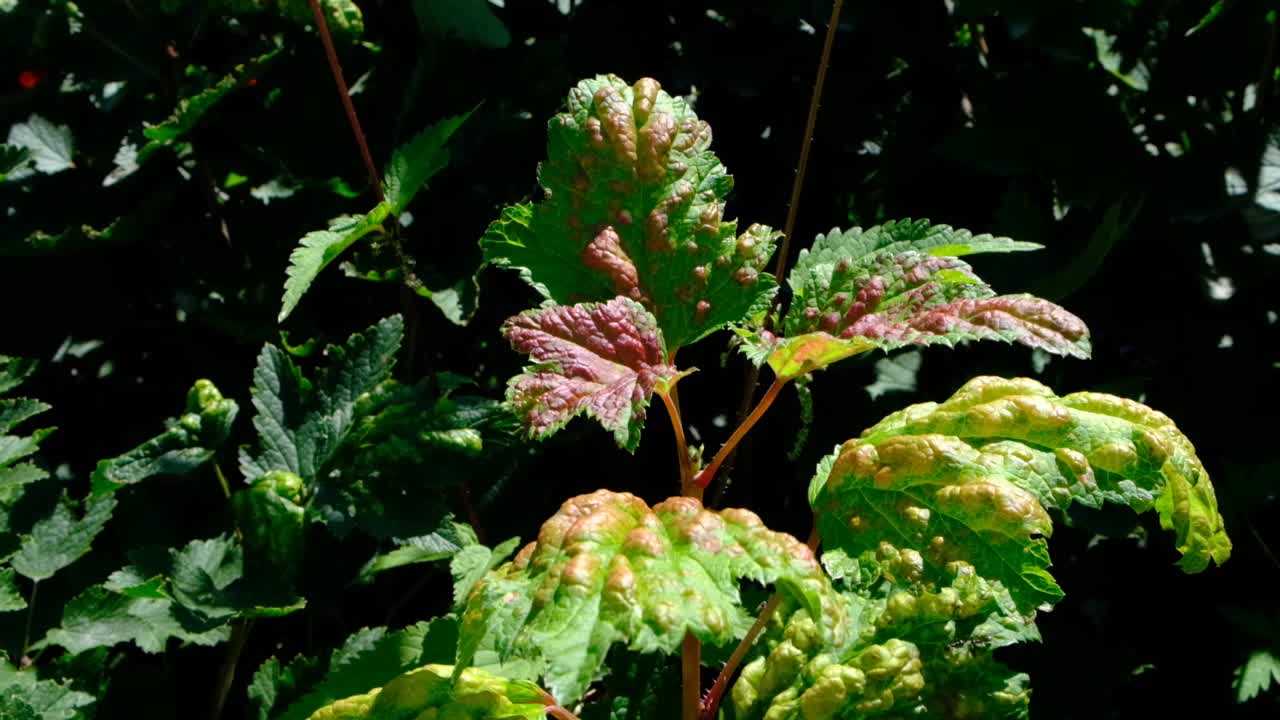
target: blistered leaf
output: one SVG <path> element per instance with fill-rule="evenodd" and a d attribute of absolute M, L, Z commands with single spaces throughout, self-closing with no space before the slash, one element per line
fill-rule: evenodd
<path fill-rule="evenodd" d="M 825 545 L 857 555 L 867 550 L 892 555 L 907 574 L 940 578 L 956 561 L 973 565 L 979 575 L 1006 587 L 1022 614 L 1031 616 L 1038 605 L 1057 602 L 1062 593 L 1048 572 L 1049 560 L 1045 539 L 1053 530 L 1046 508 L 1063 508 L 1075 501 L 1095 508 L 1104 502 L 1127 504 L 1136 511 L 1157 510 L 1163 527 L 1174 529 L 1183 568 L 1191 573 L 1227 559 L 1231 549 L 1208 477 L 1189 441 L 1166 416 L 1136 402 L 1097 393 L 1077 393 L 1060 398 L 1035 380 L 983 377 L 971 381 L 946 402 L 915 405 L 893 414 L 841 448 L 827 476 L 815 478 L 815 505 Z"/>
<path fill-rule="evenodd" d="M 27 603 L 15 585 L 15 570 L 11 568 L 2 568 L 0 572 L 0 612 L 8 612 L 27 608 Z"/>
<path fill-rule="evenodd" d="M 231 426 L 238 412 L 238 404 L 233 400 L 224 398 L 215 386 L 208 380 L 198 380 L 188 393 L 186 413 L 178 419 L 170 421 L 168 430 L 118 457 L 99 462 L 93 476 L 94 492 L 110 492 L 122 485 L 133 484 L 154 476 L 163 474 L 184 475 L 200 467 L 213 457 L 215 451 L 229 436 Z"/>
<path fill-rule="evenodd" d="M 451 618 L 438 618 L 428 622 L 421 622 L 398 631 L 387 633 L 385 628 L 364 629 L 352 636 L 333 655 L 326 677 L 299 700 L 291 704 L 278 720 L 305 720 L 321 709 L 350 696 L 363 694 L 392 681 L 401 674 L 425 664 L 449 662 L 453 658 L 457 637 L 457 622 Z"/>
<path fill-rule="evenodd" d="M 538 540 L 522 549 L 513 561 L 494 570 L 472 591 L 464 615 L 458 662 L 467 664 L 483 640 L 492 642 L 501 658 L 529 658 L 540 664 L 549 691 L 564 704 L 576 702 L 599 673 L 611 645 L 621 643 L 638 652 L 675 653 L 687 631 L 708 644 L 723 645 L 744 634 L 754 614 L 740 604 L 739 580 L 773 584 L 823 620 L 825 635 L 838 641 L 846 631 L 844 610 L 808 547 L 791 536 L 768 530 L 754 513 L 743 510 L 708 511 L 695 498 L 672 498 L 651 508 L 633 495 L 602 490 L 568 500 L 541 529 Z"/>
<path fill-rule="evenodd" d="M 399 676 L 382 686 L 362 695 L 345 698 L 318 710 L 310 716 L 310 720 L 378 720 L 384 718 L 446 718 L 460 720 L 543 720 L 547 707 L 556 703 L 552 698 L 532 683 L 504 678 L 473 668 L 455 670 L 449 665 L 427 665 Z"/>
<path fill-rule="evenodd" d="M 509 319 L 502 329 L 516 351 L 528 354 L 535 363 L 509 382 L 507 400 L 523 419 L 530 435 L 539 439 L 557 431 L 576 415 L 585 414 L 596 419 L 613 434 L 618 444 L 631 451 L 638 445 L 648 402 L 653 392 L 674 381 L 680 373 L 668 362 L 662 335 L 653 316 L 634 300 L 617 298 L 606 303 L 557 306 L 529 311 Z"/>
<path fill-rule="evenodd" d="M 357 4 L 352 0 L 320 0 L 320 6 L 331 34 L 336 38 L 354 42 L 364 33 L 363 16 Z M 280 14 L 305 28 L 312 28 L 315 24 L 314 16 L 308 0 L 279 0 L 277 4 Z M 269 9 L 274 3 L 265 3 Z"/>
<path fill-rule="evenodd" d="M 418 133 L 412 140 L 396 149 L 385 171 L 383 187 L 387 202 L 391 204 L 397 214 L 407 208 L 414 196 L 426 182 L 446 166 L 449 160 L 449 152 L 445 146 L 450 138 L 472 113 L 468 112 L 457 116 L 446 118 Z"/>
<path fill-rule="evenodd" d="M 302 504 L 304 483 L 296 474 L 284 471 L 273 471 L 255 481 L 250 488 L 235 493 L 232 498 L 232 506 L 236 519 L 236 525 L 241 531 L 248 562 L 252 575 L 265 581 L 291 583 L 303 560 L 305 521 L 305 510 Z"/>
<path fill-rule="evenodd" d="M 291 253 L 278 322 L 283 322 L 293 311 L 320 272 L 356 242 L 370 233 L 381 228 L 383 223 L 394 209 L 386 202 L 379 204 L 366 215 L 359 217 L 344 216 L 333 221 L 329 230 L 309 232 L 300 239 L 298 247 Z"/>
<path fill-rule="evenodd" d="M 6 143 L 11 146 L 25 150 L 35 171 L 45 174 L 53 174 L 75 167 L 73 160 L 73 139 L 70 127 L 63 125 L 57 125 L 36 114 L 32 114 L 25 123 L 19 123 L 10 127 Z M 19 167 L 10 170 L 5 174 L 10 178 L 19 178 L 32 174 L 31 170 Z"/>
<path fill-rule="evenodd" d="M 711 132 L 683 99 L 670 97 L 653 79 L 644 78 L 631 87 L 616 76 L 608 75 L 582 81 L 568 96 L 568 108 L 549 123 L 548 159 L 539 168 L 539 181 L 547 192 L 544 201 L 508 208 L 481 240 L 486 262 L 516 269 L 541 293 L 560 304 L 607 300 L 620 295 L 639 302 L 652 312 L 673 351 L 743 317 L 777 288 L 774 279 L 762 271 L 773 251 L 776 232 L 755 224 L 739 237 L 734 223 L 722 221 L 725 200 L 733 181 L 710 150 Z"/>
<path fill-rule="evenodd" d="M 990 339 L 1024 344 L 1059 354 L 1087 357 L 1089 351 L 1088 330 L 1082 321 L 1056 305 L 1028 295 L 997 296 L 958 256 L 984 252 L 1008 252 L 1034 249 L 1040 246 L 985 235 L 975 237 L 965 231 L 921 221 L 902 221 L 864 230 L 856 229 L 819 236 L 811 250 L 802 251 L 788 281 L 795 295 L 784 321 L 784 339 L 754 337 L 753 355 L 766 358 L 779 377 L 791 378 L 872 349 Z"/>
<path fill-rule="evenodd" d="M 28 536 L 24 537 L 21 547 L 11 562 L 14 569 L 24 576 L 37 581 L 47 579 L 79 558 L 89 551 L 93 540 L 109 520 L 117 502 L 111 496 L 91 496 L 85 502 L 84 516 L 79 517 L 65 498 L 55 506 L 52 514 L 36 523 Z"/>
<path fill-rule="evenodd" d="M 272 345 L 263 346 L 254 375 L 253 403 L 257 413 L 253 422 L 258 431 L 261 448 L 256 454 L 242 449 L 240 460 L 241 470 L 246 479 L 259 478 L 274 470 L 292 472 L 311 484 L 339 449 L 360 416 L 356 403 L 388 378 L 403 336 L 403 320 L 397 315 L 383 320 L 364 333 L 353 334 L 343 346 L 329 346 L 330 367 L 316 374 L 315 383 L 304 378 L 287 354 Z"/>

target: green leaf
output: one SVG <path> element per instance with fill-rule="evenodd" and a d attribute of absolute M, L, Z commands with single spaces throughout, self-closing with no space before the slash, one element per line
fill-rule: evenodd
<path fill-rule="evenodd" d="M 1268 650 L 1259 650 L 1250 654 L 1249 659 L 1238 669 L 1233 685 L 1237 692 L 1237 702 L 1241 703 L 1251 700 L 1271 688 L 1273 682 L 1280 683 L 1280 656 Z"/>
<path fill-rule="evenodd" d="M 453 556 L 450 565 L 451 573 L 454 579 L 453 598 L 454 608 L 461 609 L 474 588 L 488 572 L 494 569 L 511 555 L 519 545 L 519 537 L 512 537 L 491 549 L 483 545 L 475 544 L 463 548 Z"/>
<path fill-rule="evenodd" d="M 356 41 L 363 33 L 364 28 L 362 12 L 353 0 L 320 0 L 320 5 L 330 32 L 335 38 L 352 42 Z M 313 28 L 315 24 L 314 16 L 308 0 L 279 0 L 278 9 L 281 15 L 304 28 Z M 270 8 L 275 4 L 267 3 L 265 7 Z"/>
<path fill-rule="evenodd" d="M 507 401 L 523 420 L 530 436 L 540 439 L 556 432 L 572 418 L 584 413 L 612 432 L 618 445 L 632 452 L 638 445 L 649 399 L 655 390 L 665 391 L 681 374 L 669 363 L 663 337 L 653 316 L 635 301 L 620 297 L 606 303 L 557 306 L 528 311 L 507 320 L 502 331 L 516 351 L 529 354 L 534 363 L 508 382 Z"/>
<path fill-rule="evenodd" d="M 965 231 L 908 219 L 863 230 L 858 228 L 817 237 L 813 249 L 802 251 L 788 279 L 795 295 L 783 323 L 786 339 L 748 335 L 750 356 L 765 359 L 780 377 L 793 378 L 867 350 L 987 339 L 1016 342 L 1058 354 L 1087 357 L 1089 352 L 1088 330 L 1082 321 L 1056 305 L 1028 295 L 997 296 L 958 256 L 984 252 L 1008 252 L 1034 249 L 1040 246 L 985 235 L 975 237 Z"/>
<path fill-rule="evenodd" d="M 190 97 L 181 99 L 171 116 L 162 122 L 144 128 L 143 135 L 150 141 L 138 151 L 136 162 L 140 165 L 159 149 L 171 145 L 188 134 L 197 127 L 207 113 L 215 107 L 228 95 L 261 73 L 279 54 L 280 50 L 273 50 L 247 63 L 239 65 L 213 85 Z"/>
<path fill-rule="evenodd" d="M 602 684 L 579 714 L 580 720 L 669 720 L 680 716 L 680 671 L 677 659 L 662 656 L 616 653 L 608 664 L 609 669 Z"/>
<path fill-rule="evenodd" d="M 472 111 L 444 119 L 418 133 L 412 140 L 396 149 L 385 171 L 383 185 L 386 200 L 392 207 L 395 214 L 403 212 L 424 184 L 448 164 L 449 152 L 445 146 L 449 139 L 470 116 Z"/>
<path fill-rule="evenodd" d="M 488 0 L 414 0 L 414 10 L 423 33 L 427 35 L 454 37 L 464 43 L 486 49 L 506 48 L 510 43 L 511 37 L 503 23 L 494 15 Z"/>
<path fill-rule="evenodd" d="M 274 655 L 263 663 L 254 674 L 247 692 L 252 716 L 259 720 L 269 720 L 275 715 L 272 711 L 283 707 L 296 696 L 302 688 L 318 671 L 317 660 L 300 655 L 284 666 Z"/>
<path fill-rule="evenodd" d="M 12 560 L 12 567 L 22 575 L 36 581 L 47 579 L 79 558 L 89 551 L 93 540 L 109 520 L 117 502 L 111 496 L 91 496 L 85 502 L 86 509 L 83 517 L 77 518 L 65 496 L 51 515 L 37 522 L 28 536 L 24 537 L 21 547 Z"/>
<path fill-rule="evenodd" d="M 0 572 L 0 612 L 8 612 L 27 608 L 27 603 L 15 585 L 15 570 L 11 568 L 2 568 Z"/>
<path fill-rule="evenodd" d="M 755 514 L 742 510 L 708 511 L 695 498 L 672 498 L 651 508 L 633 495 L 602 490 L 568 500 L 543 526 L 536 541 L 519 552 L 514 560 L 491 572 L 471 593 L 463 618 L 458 663 L 468 664 L 483 641 L 492 642 L 501 659 L 533 659 L 541 665 L 548 688 L 561 703 L 574 704 L 600 672 L 610 646 L 620 642 L 641 653 L 675 653 L 687 631 L 709 644 L 723 645 L 745 634 L 753 614 L 742 606 L 738 584 L 742 578 L 763 584 L 772 584 L 823 619 L 824 634 L 838 644 L 847 632 L 845 610 L 809 549 L 791 536 L 766 529 Z"/>
<path fill-rule="evenodd" d="M 9 174 L 19 170 L 31 160 L 31 153 L 27 148 L 16 145 L 2 144 L 0 148 L 0 181 L 4 181 Z"/>
<path fill-rule="evenodd" d="M 261 449 L 257 454 L 241 449 L 240 466 L 245 479 L 256 479 L 274 470 L 284 470 L 298 475 L 309 487 L 320 478 L 327 463 L 332 459 L 363 414 L 357 403 L 388 379 L 403 336 L 403 320 L 398 315 L 382 320 L 365 332 L 353 334 L 342 347 L 330 346 L 327 351 L 332 365 L 317 374 L 314 384 L 303 377 L 287 354 L 274 346 L 264 346 L 254 373 L 253 403 L 257 412 L 253 423 L 258 432 Z"/>
<path fill-rule="evenodd" d="M 273 471 L 255 481 L 249 489 L 239 491 L 232 496 L 232 506 L 236 519 L 236 525 L 241 531 L 252 576 L 273 583 L 291 583 L 303 560 L 305 524 L 305 508 L 301 505 L 304 483 L 297 475 L 284 471 Z"/>
<path fill-rule="evenodd" d="M 31 718 L 37 720 L 71 720 L 85 715 L 84 709 L 96 702 L 92 695 L 72 689 L 69 683 L 64 683 L 49 679 L 38 680 L 35 670 L 19 671 L 7 662 L 0 662 L 0 718 Z"/>
<path fill-rule="evenodd" d="M 390 682 L 403 673 L 425 664 L 451 661 L 457 641 L 457 623 L 453 618 L 446 617 L 416 624 L 388 634 L 384 628 L 365 629 L 355 634 L 334 654 L 326 677 L 313 689 L 289 707 L 279 720 L 305 720 L 324 707 L 348 697 L 363 694 Z"/>
<path fill-rule="evenodd" d="M 1139 60 L 1127 64 L 1127 71 L 1125 60 L 1117 48 L 1117 37 L 1100 29 L 1085 27 L 1080 30 L 1095 42 L 1097 62 L 1114 77 L 1132 89 L 1143 92 L 1148 91 L 1151 73 L 1145 62 Z"/>
<path fill-rule="evenodd" d="M 372 211 L 361 217 L 343 216 L 333 221 L 328 230 L 309 232 L 300 239 L 298 247 L 293 250 L 287 270 L 281 309 L 277 321 L 282 323 L 293 311 L 320 272 L 356 242 L 373 231 L 381 229 L 382 225 L 393 209 L 387 202 L 378 204 Z"/>
<path fill-rule="evenodd" d="M 532 683 L 504 678 L 475 668 L 457 669 L 447 665 L 427 665 L 398 676 L 383 686 L 361 695 L 345 698 L 317 711 L 311 716 L 312 720 L 346 720 L 392 718 L 447 718 L 461 720 L 516 720 L 544 720 L 548 705 L 555 705 L 554 700 Z"/>
<path fill-rule="evenodd" d="M 398 567 L 453 558 L 466 549 L 476 545 L 478 541 L 470 525 L 454 522 L 449 518 L 442 525 L 438 531 L 429 534 L 408 538 L 396 542 L 401 547 L 386 553 L 380 553 L 370 560 L 359 574 L 359 581 L 366 582 L 375 574 Z"/>
<path fill-rule="evenodd" d="M 0 355 L 0 393 L 6 393 L 21 385 L 34 371 L 36 367 L 36 361 L 29 359 Z"/>
<path fill-rule="evenodd" d="M 1063 594 L 1050 575 L 1046 538 L 1053 529 L 1046 508 L 1064 508 L 1075 501 L 1094 508 L 1105 502 L 1125 504 L 1137 511 L 1158 510 L 1162 527 L 1174 529 L 1184 570 L 1199 573 L 1211 561 L 1224 562 L 1232 547 L 1224 531 L 1213 488 L 1189 441 L 1167 417 L 1139 403 L 1097 393 L 1077 393 L 1060 398 L 1034 380 L 985 377 L 972 380 L 943 404 L 918 404 L 893 414 L 842 447 L 814 500 L 825 547 L 844 549 L 851 557 L 869 551 L 898 553 L 907 565 L 918 564 L 922 578 L 941 577 L 949 562 L 964 561 L 1008 590 L 1022 615 L 1032 617 L 1038 605 L 1055 603 Z"/>
<path fill-rule="evenodd" d="M 549 122 L 548 156 L 538 172 L 547 197 L 538 203 L 507 208 L 480 241 L 487 263 L 515 269 L 542 294 L 559 304 L 609 300 L 620 295 L 639 302 L 654 314 L 670 348 L 676 350 L 742 317 L 777 290 L 775 280 L 763 271 L 773 251 L 776 232 L 755 224 L 739 237 L 734 223 L 721 221 L 732 179 L 710 150 L 711 132 L 683 100 L 663 93 L 656 81 L 646 78 L 631 86 L 612 74 L 581 81 L 568 97 L 568 109 Z"/>
<path fill-rule="evenodd" d="M 57 125 L 36 114 L 32 114 L 25 123 L 18 123 L 10 127 L 6 144 L 26 151 L 35 172 L 46 174 L 52 174 L 76 167 L 73 161 L 73 137 L 69 127 Z M 8 170 L 5 174 L 12 179 L 23 177 L 33 174 L 32 170 L 19 167 Z M 6 152 L 6 159 L 13 159 L 13 152 Z"/>
<path fill-rule="evenodd" d="M 49 632 L 44 642 L 66 648 L 70 653 L 80 653 L 93 648 L 114 646 L 118 644 L 132 642 L 145 652 L 160 653 L 170 637 L 206 647 L 227 641 L 230 629 L 226 625 L 205 629 L 188 630 L 175 613 L 176 604 L 168 599 L 136 598 L 111 592 L 96 585 L 87 589 L 71 600 L 64 609 L 61 626 Z"/>
<path fill-rule="evenodd" d="M 224 398 L 215 386 L 209 380 L 198 380 L 188 393 L 186 412 L 181 418 L 170 421 L 166 431 L 118 457 L 99 462 L 93 476 L 94 492 L 111 492 L 123 485 L 134 484 L 157 475 L 185 475 L 202 466 L 212 458 L 216 449 L 226 440 L 238 411 L 238 404 L 233 400 Z"/>

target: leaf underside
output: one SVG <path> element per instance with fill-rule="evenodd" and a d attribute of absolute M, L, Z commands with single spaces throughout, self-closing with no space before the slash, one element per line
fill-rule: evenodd
<path fill-rule="evenodd" d="M 1037 245 L 986 235 L 978 236 L 946 226 L 908 219 L 864 230 L 857 228 L 820 235 L 811 250 L 802 251 L 788 279 L 795 296 L 783 323 L 785 340 L 756 340 L 755 356 L 764 357 L 779 376 L 789 379 L 874 348 L 887 350 L 908 345 L 951 344 L 968 340 L 995 340 L 1020 343 L 1058 354 L 1087 357 L 1090 351 L 1087 328 L 1081 320 L 1055 304 L 1029 295 L 998 296 L 959 256 L 987 252 L 1009 252 L 1036 249 Z"/>
<path fill-rule="evenodd" d="M 654 314 L 673 351 L 741 318 L 776 289 L 775 279 L 762 271 L 773 251 L 776 232 L 755 224 L 739 237 L 735 222 L 723 222 L 724 203 L 733 181 L 710 149 L 711 132 L 682 99 L 669 96 L 654 79 L 643 79 L 631 86 L 615 76 L 604 75 L 580 82 L 568 96 L 568 108 L 549 122 L 548 159 L 539 168 L 539 178 L 547 197 L 536 203 L 508 207 L 480 241 L 487 262 L 516 269 L 543 295 L 559 304 L 608 300 L 619 295 L 638 301 Z"/>
<path fill-rule="evenodd" d="M 624 642 L 634 652 L 677 652 L 687 631 L 709 644 L 724 645 L 745 633 L 752 616 L 740 603 L 739 580 L 772 583 L 824 621 L 825 632 L 838 643 L 846 630 L 844 609 L 807 546 L 788 535 L 766 529 L 755 514 L 742 510 L 708 511 L 692 498 L 672 498 L 651 508 L 634 495 L 603 490 L 568 500 L 543 527 L 537 541 L 524 547 L 514 560 L 493 571 L 472 591 L 464 615 L 458 662 L 465 665 L 483 641 L 491 642 L 504 660 L 532 659 L 542 667 L 547 689 L 563 704 L 577 701 L 600 671 L 610 646 Z"/>

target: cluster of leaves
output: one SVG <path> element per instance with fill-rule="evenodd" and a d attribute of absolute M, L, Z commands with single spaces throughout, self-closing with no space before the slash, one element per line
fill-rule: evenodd
<path fill-rule="evenodd" d="M 809 85 L 791 66 L 808 64 L 826 7 L 681 4 L 668 15 L 607 9 L 606 4 L 419 0 L 401 4 L 319 1 L 384 170 L 365 187 L 322 61 L 310 0 L 234 0 L 111 4 L 0 1 L 0 28 L 22 92 L 9 92 L 0 177 L 8 218 L 0 239 L 14 351 L 55 358 L 23 388 L 57 405 L 65 431 L 49 436 L 37 399 L 0 399 L 0 493 L 4 493 L 0 715 L 67 718 L 120 715 L 132 686 L 145 686 L 148 707 L 165 708 L 165 687 L 226 692 L 254 718 L 565 716 L 535 681 L 584 718 L 673 717 L 679 673 L 668 657 L 693 636 L 714 670 L 748 629 L 764 583 L 777 587 L 779 605 L 719 710 L 727 717 L 1022 716 L 1030 695 L 1027 669 L 1062 695 L 1096 635 L 1198 613 L 1197 638 L 1157 637 L 1097 664 L 1099 678 L 1142 653 L 1131 684 L 1179 682 L 1169 656 L 1196 657 L 1195 682 L 1225 690 L 1232 662 L 1240 703 L 1269 691 L 1280 634 L 1249 576 L 1221 619 L 1202 615 L 1203 583 L 1172 601 L 1127 617 L 1105 585 L 1041 623 L 1063 651 L 1048 663 L 1001 649 L 1039 637 L 1036 613 L 1061 598 L 1043 539 L 1061 517 L 1071 526 L 1056 574 L 1080 587 L 1074 540 L 1099 520 L 1132 532 L 1102 505 L 1155 511 L 1193 572 L 1230 553 L 1214 493 L 1188 441 L 1159 413 L 1112 396 L 1055 393 L 1029 380 L 980 379 L 945 402 L 892 414 L 820 464 L 810 492 L 823 555 L 745 511 L 679 497 L 652 503 L 654 437 L 631 463 L 572 440 L 572 465 L 548 466 L 517 444 L 512 413 L 532 438 L 590 433 L 570 420 L 587 414 L 635 453 L 654 393 L 682 412 L 695 486 L 727 473 L 697 446 L 737 400 L 732 376 L 715 404 L 700 403 L 710 372 L 679 400 L 674 386 L 710 357 L 704 338 L 728 327 L 747 359 L 797 390 L 824 448 L 874 419 L 883 408 L 849 409 L 848 392 L 915 400 L 960 384 L 964 361 L 940 366 L 927 346 L 991 339 L 1033 347 L 1033 371 L 1059 387 L 1098 386 L 1170 407 L 1229 481 L 1222 512 L 1239 523 L 1273 503 L 1264 424 L 1217 422 L 1274 387 L 1271 346 L 1258 343 L 1275 314 L 1265 277 L 1276 254 L 1274 151 L 1274 11 L 1256 2 L 1043 5 L 959 0 L 920 10 L 846 6 L 819 133 L 806 199 L 848 228 L 818 235 L 784 280 L 766 273 L 779 233 L 725 221 L 726 200 L 763 215 L 792 160 L 791 125 Z M 466 325 L 477 307 L 473 237 L 496 206 L 525 191 L 524 151 L 541 131 L 525 109 L 552 106 L 581 56 L 603 67 L 666 67 L 687 98 L 606 75 L 581 82 L 551 124 L 540 197 L 508 207 L 480 241 L 485 262 L 517 270 L 545 302 L 502 325 L 510 344 L 533 361 L 494 402 L 510 358 Z M 447 508 L 510 498 L 489 525 L 524 534 L 560 488 L 616 488 L 571 498 L 509 564 L 517 539 L 490 548 Z M 735 488 L 779 528 L 804 484 L 762 453 L 738 468 Z M 999 295 L 962 258 L 977 253 L 1016 253 L 1020 280 L 994 277 L 1080 308 L 1098 335 L 1057 305 L 1027 294 Z M 150 431 L 124 419 L 189 386 L 186 408 L 154 437 L 119 455 Z M 752 157 L 735 189 L 694 110 L 737 119 L 719 126 L 716 146 Z M 501 272 L 481 329 L 528 306 Z M 409 327 L 392 317 L 326 351 L 319 332 L 367 325 L 398 298 Z M 222 394 L 208 378 L 242 377 L 262 343 L 251 394 Z M 825 374 L 815 404 L 810 373 L 878 348 L 896 353 Z M 537 483 L 503 485 L 516 458 L 540 468 Z M 988 236 L 902 217 L 910 212 L 999 231 Z M 95 298 L 65 315 L 44 287 Z M 994 345 L 982 361 L 1012 375 L 1029 373 Z M 31 365 L 5 360 L 0 393 L 14 389 Z M 1104 353 L 1095 375 L 1049 355 L 1084 356 Z M 430 263 L 414 260 L 414 239 L 435 240 Z M 435 619 L 393 630 L 403 609 Z M 452 584 L 421 564 L 448 560 Z M 1256 49 L 1263 65 L 1225 61 Z M 449 179 L 419 193 L 449 163 Z M 1252 532 L 1265 553 L 1268 525 Z"/>

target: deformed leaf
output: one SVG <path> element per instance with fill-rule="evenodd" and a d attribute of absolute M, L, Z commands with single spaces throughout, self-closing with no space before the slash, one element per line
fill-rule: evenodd
<path fill-rule="evenodd" d="M 200 467 L 214 456 L 215 449 L 226 440 L 238 411 L 238 404 L 233 400 L 224 398 L 210 380 L 197 380 L 188 394 L 186 412 L 182 417 L 170 422 L 168 430 L 118 457 L 99 462 L 93 476 L 94 492 L 110 492 L 122 485 L 134 484 L 153 476 L 165 474 L 184 475 Z"/>
<path fill-rule="evenodd" d="M 299 503 L 303 501 L 304 483 L 296 474 L 285 471 L 273 471 L 254 482 L 251 487 L 235 493 L 232 497 L 232 506 L 236 519 L 236 525 L 241 531 L 251 575 L 271 583 L 290 583 L 303 560 L 305 523 L 305 508 Z"/>
<path fill-rule="evenodd" d="M 783 323 L 785 339 L 756 338 L 755 356 L 765 357 L 778 376 L 789 379 L 872 349 L 989 339 L 1016 342 L 1059 354 L 1087 357 L 1089 350 L 1088 330 L 1083 322 L 1055 304 L 1027 295 L 998 296 L 957 256 L 985 252 L 1008 252 L 1034 249 L 1040 246 L 985 235 L 975 237 L 966 231 L 909 219 L 864 230 L 856 229 L 819 236 L 811 250 L 802 251 L 788 279 L 795 295 Z"/>
<path fill-rule="evenodd" d="M 361 695 L 345 698 L 318 710 L 310 716 L 310 720 L 379 720 L 383 718 L 446 718 L 460 720 L 542 720 L 546 715 L 547 707 L 556 704 L 554 699 L 532 683 L 504 678 L 475 668 L 458 669 L 445 665 L 426 665 L 398 676 L 383 686 Z"/>
<path fill-rule="evenodd" d="M 631 86 L 612 74 L 581 81 L 568 95 L 568 109 L 550 121 L 547 160 L 539 168 L 539 180 L 547 195 L 541 202 L 508 208 L 480 240 L 487 263 L 515 269 L 541 293 L 560 304 L 608 300 L 620 295 L 642 303 L 654 316 L 673 351 L 741 318 L 776 289 L 774 278 L 763 271 L 774 248 L 775 232 L 755 224 L 739 237 L 735 223 L 722 221 L 725 201 L 733 181 L 710 149 L 711 132 L 683 99 L 670 96 L 653 79 L 645 78 Z"/>
<path fill-rule="evenodd" d="M 507 320 L 502 330 L 516 351 L 529 354 L 535 363 L 509 382 L 507 400 L 524 420 L 530 435 L 539 439 L 555 432 L 576 415 L 586 414 L 614 433 L 618 445 L 632 451 L 638 445 L 649 398 L 656 389 L 661 391 L 678 378 L 679 372 L 668 361 L 662 335 L 653 316 L 638 303 L 623 297 L 605 303 L 550 307 L 528 311 Z"/>
<path fill-rule="evenodd" d="M 651 508 L 634 495 L 602 490 L 568 500 L 542 528 L 537 541 L 524 547 L 513 560 L 490 573 L 471 593 L 463 618 L 458 662 L 467 665 L 482 642 L 491 641 L 502 660 L 531 658 L 541 665 L 548 688 L 561 703 L 576 703 L 600 671 L 610 646 L 624 642 L 632 651 L 671 653 L 677 651 L 687 631 L 707 643 L 721 646 L 744 634 L 753 614 L 741 605 L 738 583 L 744 579 L 764 584 L 776 583 L 781 591 L 823 620 L 823 634 L 839 643 L 847 631 L 845 610 L 808 547 L 789 535 L 768 530 L 754 513 L 737 509 L 709 512 L 695 498 L 672 498 Z"/>
<path fill-rule="evenodd" d="M 1063 594 L 1047 571 L 1050 565 L 1045 538 L 1053 531 L 1047 508 L 1064 508 L 1075 501 L 1094 508 L 1105 502 L 1125 504 L 1137 511 L 1157 510 L 1163 527 L 1174 530 L 1183 569 L 1194 573 L 1227 559 L 1231 549 L 1210 481 L 1191 444 L 1169 418 L 1139 403 L 1099 393 L 1074 393 L 1060 398 L 1034 380 L 981 377 L 970 381 L 946 402 L 915 405 L 893 414 L 840 449 L 828 473 L 814 478 L 814 503 L 825 545 L 855 556 L 869 550 L 889 557 L 922 580 L 941 576 L 958 561 L 975 567 L 979 575 L 1006 588 L 1022 614 L 1030 618 L 1039 605 L 1055 603 Z"/>

